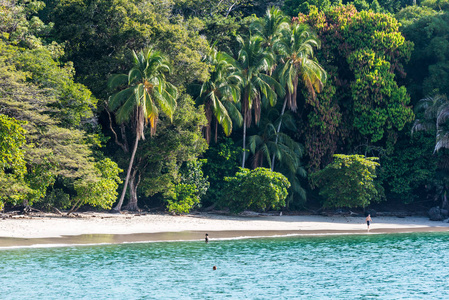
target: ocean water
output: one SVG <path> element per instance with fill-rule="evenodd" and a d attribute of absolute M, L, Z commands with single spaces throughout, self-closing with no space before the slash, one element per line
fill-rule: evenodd
<path fill-rule="evenodd" d="M 212 235 L 209 244 L 197 241 L 185 242 L 158 242 L 131 244 L 84 246 L 73 246 L 50 248 L 27 248 L 0 250 L 0 299 L 449 299 L 449 233 L 417 233 L 408 234 L 286 237 L 227 240 L 214 240 Z"/>

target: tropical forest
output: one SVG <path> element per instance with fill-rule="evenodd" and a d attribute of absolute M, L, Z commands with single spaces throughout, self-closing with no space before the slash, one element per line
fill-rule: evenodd
<path fill-rule="evenodd" d="M 245 211 L 312 212 L 335 209 L 427 212 L 431 209 L 437 212 L 436 220 L 448 217 L 449 162 L 449 0 L 272 0 L 0 0 L 0 212 L 13 210 L 70 213 L 87 209 L 116 212 L 129 211 L 150 211 L 184 214 L 194 211 L 222 210 L 233 214 Z"/>

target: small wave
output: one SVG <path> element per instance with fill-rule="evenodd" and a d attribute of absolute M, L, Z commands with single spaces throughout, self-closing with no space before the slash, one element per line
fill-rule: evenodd
<path fill-rule="evenodd" d="M 66 243 L 64 244 L 34 244 L 30 245 L 10 246 L 0 246 L 0 251 L 3 250 L 25 249 L 29 249 L 48 248 L 57 248 L 68 247 L 89 246 L 106 245 L 110 245 L 114 243 L 94 243 L 78 244 Z"/>

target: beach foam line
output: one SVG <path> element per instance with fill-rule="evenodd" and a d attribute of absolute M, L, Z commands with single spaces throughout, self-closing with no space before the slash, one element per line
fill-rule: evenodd
<path fill-rule="evenodd" d="M 35 244 L 31 245 L 11 246 L 4 246 L 0 247 L 0 251 L 4 250 L 25 249 L 30 249 L 49 248 L 59 248 L 68 247 L 89 246 L 95 246 L 108 245 L 112 245 L 110 244 L 102 243 L 82 244 L 72 244 L 68 243 L 66 244 Z"/>
<path fill-rule="evenodd" d="M 172 232 L 167 234 L 178 236 L 175 238 L 164 238 L 158 234 L 140 234 L 118 235 L 109 235 L 115 241 L 107 242 L 83 242 L 83 235 L 79 236 L 65 236 L 61 238 L 51 238 L 56 243 L 49 243 L 47 238 L 41 243 L 36 243 L 36 239 L 9 239 L 9 246 L 0 246 L 0 251 L 4 250 L 43 248 L 77 247 L 111 245 L 136 244 L 187 242 L 204 242 L 204 238 L 197 238 L 205 234 L 202 232 Z M 341 231 L 337 232 L 323 231 L 291 232 L 281 233 L 278 231 L 264 231 L 260 232 L 256 231 L 209 231 L 210 243 L 224 241 L 269 238 L 311 237 L 315 237 L 359 235 L 401 234 L 406 234 L 422 232 L 449 232 L 448 228 L 442 227 L 435 227 L 431 229 L 427 227 L 423 227 L 418 231 L 414 228 L 387 231 L 383 230 L 372 230 L 369 232 L 362 230 L 355 232 L 349 232 Z M 95 240 L 96 236 L 100 239 L 105 235 L 88 235 L 90 241 Z M 56 242 L 61 239 L 69 240 L 65 243 Z M 28 242 L 28 245 L 20 245 L 20 242 Z M 0 238 L 0 245 L 2 244 L 2 238 Z"/>

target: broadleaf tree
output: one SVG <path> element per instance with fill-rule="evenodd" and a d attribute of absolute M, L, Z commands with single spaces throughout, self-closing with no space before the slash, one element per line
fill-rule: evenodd
<path fill-rule="evenodd" d="M 376 177 L 376 168 L 379 164 L 376 157 L 365 157 L 361 155 L 350 155 L 334 154 L 334 161 L 323 169 L 311 175 L 311 182 L 313 186 L 319 188 L 319 194 L 324 198 L 323 207 L 327 208 L 354 207 L 365 207 L 373 201 L 377 201 L 380 199 L 374 180 Z"/>

